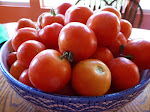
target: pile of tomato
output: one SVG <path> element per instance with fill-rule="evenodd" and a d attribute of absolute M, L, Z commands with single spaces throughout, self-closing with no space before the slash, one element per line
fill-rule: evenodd
<path fill-rule="evenodd" d="M 150 48 L 150 41 L 141 39 L 132 40 L 129 38 L 131 34 L 132 30 L 132 26 L 130 22 L 121 18 L 120 12 L 116 9 L 112 7 L 108 6 L 98 10 L 94 11 L 87 7 L 83 6 L 73 5 L 68 3 L 64 3 L 54 9 L 51 9 L 50 12 L 46 12 L 39 15 L 36 25 L 32 20 L 25 18 L 19 19 L 16 31 L 16 35 L 11 40 L 14 51 L 9 54 L 7 58 L 7 62 L 10 69 L 10 74 L 15 78 L 21 82 L 31 87 L 36 88 L 42 91 L 47 92 L 68 95 L 94 96 L 98 96 L 114 92 L 122 91 L 130 88 L 135 86 L 139 83 L 140 77 L 140 70 L 150 69 L 150 54 L 148 51 Z"/>

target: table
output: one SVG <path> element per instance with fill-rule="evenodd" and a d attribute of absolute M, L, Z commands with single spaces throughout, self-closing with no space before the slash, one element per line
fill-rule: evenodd
<path fill-rule="evenodd" d="M 22 98 L 10 87 L 5 78 L 0 71 L 0 112 L 38 112 L 38 110 L 37 110 Z M 141 94 L 134 100 L 117 111 L 118 112 L 150 112 L 150 83 Z M 150 30 L 147 30 L 134 28 L 132 31 L 131 38 L 135 39 L 136 38 L 149 38 L 150 40 Z M 3 25 L 6 29 L 10 38 L 14 35 L 15 31 L 15 29 L 16 23 L 8 23 Z"/>

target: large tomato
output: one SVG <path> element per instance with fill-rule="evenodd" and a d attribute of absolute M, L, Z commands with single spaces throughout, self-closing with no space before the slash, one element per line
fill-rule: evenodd
<path fill-rule="evenodd" d="M 126 58 L 122 57 L 118 57 L 118 58 L 113 59 L 108 65 L 109 68 L 111 73 L 112 81 L 112 86 L 114 90 L 119 91 L 125 90 L 135 86 L 139 83 L 140 76 L 139 74 L 139 70 L 137 66 L 130 60 Z"/>
<path fill-rule="evenodd" d="M 89 8 L 85 6 L 78 6 L 74 5 L 76 6 L 72 6 L 66 11 L 65 16 L 65 20 L 64 18 L 65 24 L 65 25 L 71 22 L 80 22 L 84 24 L 86 24 L 86 23 L 88 19 L 93 13 L 93 11 Z"/>
<path fill-rule="evenodd" d="M 66 86 L 70 79 L 71 73 L 71 67 L 67 60 L 65 58 L 61 57 L 61 55 L 58 51 L 50 49 L 47 49 L 42 51 L 35 56 L 31 62 L 29 68 L 29 73 L 28 71 L 29 77 L 29 78 L 31 82 L 37 89 L 47 92 L 53 92 L 58 91 L 62 89 Z"/>
<path fill-rule="evenodd" d="M 58 48 L 58 39 L 60 31 L 63 27 L 61 24 L 57 23 L 53 23 L 50 25 L 48 25 L 44 27 L 44 28 L 39 31 L 39 41 L 43 43 L 46 47 L 46 48 L 50 48 L 53 49 Z"/>
<path fill-rule="evenodd" d="M 129 42 L 125 45 L 124 52 L 123 54 L 126 56 L 130 56 L 131 57 L 133 62 L 138 66 L 140 70 L 149 69 L 150 69 L 150 52 L 149 54 L 150 46 L 150 40 L 136 39 L 137 40 L 133 40 Z"/>
<path fill-rule="evenodd" d="M 109 90 L 111 83 L 111 74 L 109 69 L 102 61 L 95 59 L 86 59 L 88 60 L 83 60 L 76 64 L 73 68 L 72 72 L 72 76 L 71 80 L 72 86 L 79 95 L 88 96 L 98 96 L 103 95 Z"/>
<path fill-rule="evenodd" d="M 107 46 L 111 44 L 113 41 L 114 40 L 116 39 L 118 34 L 119 34 L 120 30 L 120 22 L 118 18 L 114 13 L 106 11 L 99 11 L 95 13 L 91 16 L 90 17 L 87 22 L 86 25 L 94 31 L 98 40 L 98 44 L 101 45 Z"/>
<path fill-rule="evenodd" d="M 73 22 L 69 23 L 65 26 L 64 26 L 60 32 L 58 40 L 59 48 L 60 52 L 63 53 L 67 51 L 72 52 L 73 56 L 73 60 L 76 61 L 78 61 L 89 58 L 95 51 L 97 47 L 97 40 L 95 35 L 93 31 L 85 25 L 82 23 L 76 22 Z"/>

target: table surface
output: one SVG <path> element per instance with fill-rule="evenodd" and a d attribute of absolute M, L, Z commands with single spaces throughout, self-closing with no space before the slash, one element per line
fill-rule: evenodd
<path fill-rule="evenodd" d="M 10 87 L 5 78 L 2 74 L 1 70 L 0 72 L 0 112 L 35 112 L 39 111 L 34 108 L 34 107 L 29 104 L 22 98 Z M 137 98 L 120 109 L 116 112 L 150 112 L 150 83 L 145 89 Z M 138 29 L 134 28 L 130 37 L 133 39 L 140 38 L 149 38 L 150 40 L 150 30 Z M 6 23 L 8 24 L 3 24 L 3 25 L 6 29 L 8 33 L 9 38 L 10 38 L 14 35 L 15 31 L 15 27 L 16 23 Z"/>

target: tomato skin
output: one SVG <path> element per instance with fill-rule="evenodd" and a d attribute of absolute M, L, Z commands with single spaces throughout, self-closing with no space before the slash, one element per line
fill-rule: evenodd
<path fill-rule="evenodd" d="M 97 47 L 97 40 L 95 35 L 94 32 L 85 25 L 82 23 L 76 22 L 72 22 L 70 23 L 69 23 L 65 26 L 64 26 L 60 32 L 58 40 L 59 49 L 61 53 L 65 53 L 63 52 L 68 51 L 72 52 L 73 56 L 73 60 L 76 61 L 78 61 L 89 58 L 95 51 Z"/>
<path fill-rule="evenodd" d="M 16 52 L 12 52 L 8 55 L 7 59 L 7 63 L 10 68 L 11 66 L 17 59 L 17 53 Z"/>
<path fill-rule="evenodd" d="M 98 96 L 103 95 L 109 90 L 111 83 L 111 74 L 109 69 L 103 62 L 96 59 L 86 59 L 81 61 L 74 66 L 72 72 L 72 76 L 71 80 L 72 86 L 79 95 L 86 96 Z"/>
<path fill-rule="evenodd" d="M 113 59 L 108 65 L 108 66 L 111 72 L 112 80 L 112 86 L 114 90 L 118 91 L 122 91 L 130 88 L 136 86 L 139 82 L 140 76 L 138 67 L 130 60 L 126 58 L 122 57 L 120 57 Z"/>
<path fill-rule="evenodd" d="M 97 47 L 96 51 L 94 53 L 91 57 L 92 58 L 100 60 L 107 65 L 110 61 L 114 59 L 114 57 L 110 50 L 108 48 L 104 47 Z"/>
<path fill-rule="evenodd" d="M 21 18 L 17 23 L 18 23 L 17 28 L 16 30 L 26 27 L 28 27 L 35 28 L 36 30 L 36 26 L 34 22 L 30 19 L 25 18 Z"/>
<path fill-rule="evenodd" d="M 118 18 L 114 13 L 106 11 L 99 11 L 95 13 L 91 16 L 90 17 L 87 22 L 86 25 L 94 31 L 96 35 L 98 41 L 98 45 L 101 46 L 101 45 L 106 46 L 110 45 L 111 43 L 112 45 L 113 40 L 115 40 L 116 39 L 118 34 L 119 34 L 120 28 L 120 22 Z"/>
<path fill-rule="evenodd" d="M 41 25 L 43 29 L 46 25 L 49 25 L 53 23 L 58 23 L 64 26 L 64 15 L 61 14 L 53 15 L 50 13 L 45 13 L 42 18 Z"/>
<path fill-rule="evenodd" d="M 38 32 L 39 33 L 36 29 L 27 27 L 26 28 L 22 28 L 18 30 L 17 30 L 16 34 L 12 39 L 12 46 L 15 51 L 17 51 L 18 47 L 24 42 L 28 40 L 37 40 L 38 41 L 39 36 Z"/>
<path fill-rule="evenodd" d="M 60 31 L 63 27 L 61 24 L 57 23 L 53 23 L 50 25 L 48 25 L 44 27 L 44 28 L 39 31 L 39 41 L 43 43 L 46 47 L 47 48 L 55 49 L 58 48 L 58 39 Z"/>
<path fill-rule="evenodd" d="M 85 24 L 86 24 L 86 23 L 88 19 L 93 13 L 93 11 L 89 8 L 85 6 L 72 6 L 66 11 L 65 16 L 65 20 L 64 18 L 65 24 L 65 25 L 71 22 L 79 22 Z"/>
<path fill-rule="evenodd" d="M 60 58 L 61 54 L 55 50 L 49 49 L 45 50 L 44 50 L 35 56 L 31 62 L 29 68 L 29 78 L 31 82 L 36 88 L 45 92 L 53 92 L 58 91 L 65 87 L 69 81 L 70 80 L 71 72 L 71 67 L 67 60 L 65 58 L 61 59 Z"/>
<path fill-rule="evenodd" d="M 26 69 L 28 69 L 26 67 L 22 66 L 22 65 L 19 60 L 16 60 L 12 65 L 10 68 L 10 74 L 15 78 L 18 80 L 19 80 L 19 78 L 22 72 Z"/>
<path fill-rule="evenodd" d="M 65 15 L 65 13 L 70 6 L 71 8 L 72 4 L 70 3 L 65 2 L 63 3 L 56 7 L 58 8 L 55 9 L 56 13 Z"/>
<path fill-rule="evenodd" d="M 21 74 L 19 78 L 19 81 L 31 87 L 34 87 L 29 79 L 28 73 L 28 69 L 24 70 Z"/>
<path fill-rule="evenodd" d="M 35 56 L 40 52 L 46 49 L 45 45 L 44 45 L 40 42 L 33 40 L 29 40 L 27 41 L 26 41 L 20 45 L 17 51 L 17 58 L 20 62 L 21 64 L 27 68 L 29 67 L 30 63 Z"/>
<path fill-rule="evenodd" d="M 150 58 L 150 53 L 148 52 L 150 48 L 150 40 L 136 39 L 137 40 L 133 40 L 129 42 L 125 45 L 124 52 L 123 54 L 126 55 L 130 55 L 134 58 L 133 59 L 132 61 L 137 65 L 140 70 L 150 69 L 150 60 L 149 56 Z"/>

